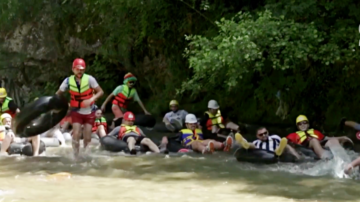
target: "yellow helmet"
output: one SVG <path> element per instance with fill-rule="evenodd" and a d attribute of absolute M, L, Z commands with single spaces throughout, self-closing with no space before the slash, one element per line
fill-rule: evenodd
<path fill-rule="evenodd" d="M 0 117 L 0 119 L 1 125 L 2 123 L 5 118 L 9 118 L 12 119 L 11 115 L 7 113 L 3 113 Z"/>
<path fill-rule="evenodd" d="M 0 88 L 0 98 L 6 98 L 7 97 L 7 93 L 5 88 Z"/>
<path fill-rule="evenodd" d="M 169 104 L 169 106 L 175 105 L 179 105 L 178 101 L 176 100 L 171 100 Z"/>
<path fill-rule="evenodd" d="M 296 119 L 296 124 L 298 124 L 300 122 L 304 121 L 308 121 L 308 118 L 304 115 L 299 115 Z"/>

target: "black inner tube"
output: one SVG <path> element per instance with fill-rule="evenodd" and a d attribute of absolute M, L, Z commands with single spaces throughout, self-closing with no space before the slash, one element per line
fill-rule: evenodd
<path fill-rule="evenodd" d="M 28 137 L 35 136 L 44 132 L 50 129 L 56 125 L 66 116 L 68 109 L 68 104 L 66 98 L 61 96 L 55 95 L 53 96 L 49 96 L 41 97 L 35 101 L 25 106 L 17 116 L 15 117 L 13 125 L 14 125 L 14 133 L 19 135 L 21 137 Z"/>
<path fill-rule="evenodd" d="M 236 151 L 234 155 L 238 161 L 242 161 L 251 163 L 262 164 L 271 164 L 279 162 L 297 162 L 295 157 L 289 153 L 285 151 L 280 157 L 277 157 L 274 153 L 263 150 L 257 149 L 250 149 L 246 150 L 246 149 L 241 148 L 237 150 Z"/>
<path fill-rule="evenodd" d="M 113 136 L 105 136 L 100 139 L 101 147 L 104 150 L 112 152 L 119 152 L 123 151 L 127 153 L 131 152 L 129 151 L 127 143 L 121 140 L 120 140 Z M 148 147 L 143 145 L 140 145 L 134 148 L 139 152 L 143 152 L 149 151 L 149 149 Z"/>

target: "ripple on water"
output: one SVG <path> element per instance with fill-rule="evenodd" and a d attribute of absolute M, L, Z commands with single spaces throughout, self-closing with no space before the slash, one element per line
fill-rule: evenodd
<path fill-rule="evenodd" d="M 107 156 L 102 153 L 87 156 L 80 162 L 75 162 L 70 155 L 51 157 L 27 158 L 4 158 L 0 167 L 0 187 L 4 190 L 15 190 L 16 194 L 7 195 L 5 201 L 17 200 L 38 201 L 40 195 L 43 201 L 58 201 L 62 200 L 71 201 L 119 201 L 159 201 L 159 199 L 170 200 L 174 202 L 194 201 L 198 202 L 207 201 L 256 201 L 260 200 L 273 201 L 287 201 L 298 200 L 313 201 L 317 200 L 330 201 L 340 201 L 344 200 L 357 201 L 360 195 L 357 190 L 358 182 L 349 180 L 332 178 L 330 173 L 326 171 L 326 167 L 330 167 L 332 163 L 323 163 L 317 164 L 311 163 L 298 165 L 290 164 L 280 164 L 261 166 L 238 162 L 231 156 L 225 156 L 171 155 L 167 157 L 154 155 L 135 157 L 121 156 L 117 155 Z M 68 172 L 72 174 L 72 178 L 64 180 L 58 179 L 52 180 L 45 177 L 58 172 Z M 317 166 L 321 167 L 315 177 L 309 176 L 309 172 Z M 320 173 L 323 168 L 326 174 Z"/>

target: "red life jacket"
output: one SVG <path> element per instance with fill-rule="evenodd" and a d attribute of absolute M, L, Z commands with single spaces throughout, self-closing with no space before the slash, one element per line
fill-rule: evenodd
<path fill-rule="evenodd" d="M 89 75 L 85 74 L 84 73 L 81 79 L 80 86 L 78 87 L 77 85 L 75 76 L 73 75 L 68 78 L 69 90 L 70 96 L 71 94 L 70 107 L 77 108 L 82 108 L 86 107 L 82 105 L 82 101 L 89 99 L 93 97 L 93 90 L 90 86 L 89 79 Z M 90 107 L 93 103 L 94 105 L 94 102 L 90 104 Z"/>

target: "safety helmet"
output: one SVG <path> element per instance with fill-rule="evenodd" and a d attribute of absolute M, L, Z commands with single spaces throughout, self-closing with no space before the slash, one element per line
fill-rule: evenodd
<path fill-rule="evenodd" d="M 135 121 L 135 115 L 131 112 L 129 111 L 125 113 L 124 116 L 124 120 L 127 121 Z"/>
<path fill-rule="evenodd" d="M 73 62 L 72 68 L 78 67 L 76 68 L 80 69 L 84 69 L 86 68 L 86 64 L 84 60 L 80 58 L 76 58 Z"/>
<path fill-rule="evenodd" d="M 304 121 L 308 121 L 308 118 L 304 115 L 299 115 L 296 119 L 296 124 L 298 124 L 300 122 Z"/>
<path fill-rule="evenodd" d="M 219 109 L 219 105 L 217 101 L 215 100 L 210 100 L 208 103 L 208 108 L 211 109 Z"/>
<path fill-rule="evenodd" d="M 169 106 L 175 105 L 179 105 L 178 101 L 176 100 L 171 100 L 169 104 Z"/>
<path fill-rule="evenodd" d="M 0 88 L 0 98 L 6 98 L 7 96 L 7 92 L 5 88 Z"/>
<path fill-rule="evenodd" d="M 187 114 L 185 118 L 185 123 L 197 123 L 198 121 L 195 115 L 193 114 Z"/>
<path fill-rule="evenodd" d="M 12 119 L 11 115 L 7 113 L 3 113 L 0 117 L 0 121 L 2 125 L 3 120 L 7 118 L 8 118 Z"/>

